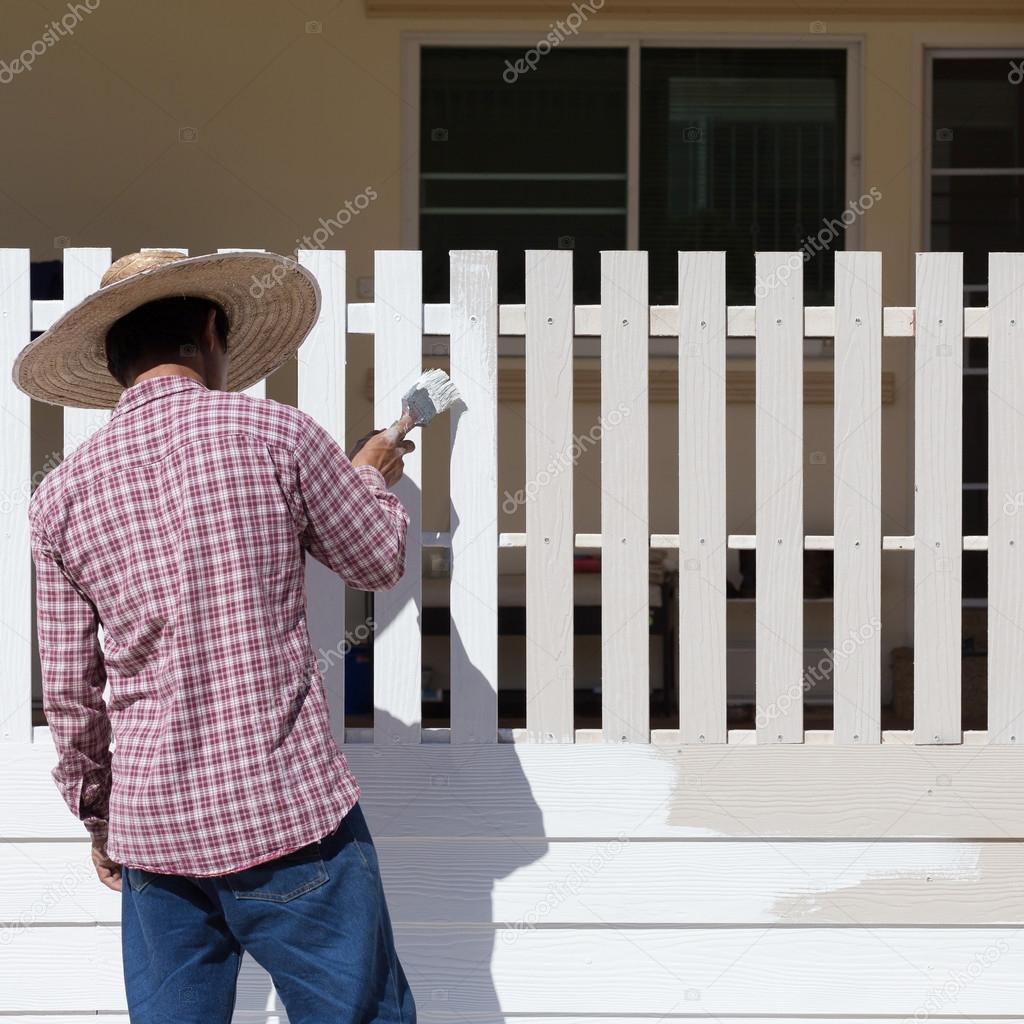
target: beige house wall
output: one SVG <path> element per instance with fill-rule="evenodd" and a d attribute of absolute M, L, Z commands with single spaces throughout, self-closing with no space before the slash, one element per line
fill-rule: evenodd
<path fill-rule="evenodd" d="M 225 246 L 253 246 L 291 253 L 319 224 L 369 188 L 377 197 L 326 244 L 349 250 L 349 297 L 359 302 L 361 280 L 372 276 L 373 249 L 402 247 L 403 184 L 411 170 L 403 144 L 403 32 L 505 32 L 541 36 L 555 16 L 370 18 L 359 0 L 332 3 L 91 0 L 71 34 L 39 53 L 32 67 L 0 86 L 0 114 L 7 143 L 0 194 L 0 245 L 30 247 L 34 259 L 56 258 L 62 245 L 110 246 L 115 256 L 143 246 L 178 245 L 197 253 Z M 864 216 L 862 246 L 884 252 L 884 302 L 891 305 L 913 304 L 914 252 L 923 246 L 924 53 L 929 46 L 1024 47 L 1021 21 L 984 21 L 965 3 L 963 21 L 873 20 L 812 16 L 624 18 L 610 9 L 591 16 L 580 38 L 591 32 L 755 38 L 858 39 L 863 53 L 861 112 L 863 189 L 876 186 L 884 197 Z M 895 402 L 884 409 L 883 533 L 912 534 L 912 346 L 907 340 L 887 342 L 883 366 L 895 374 Z M 753 533 L 753 406 L 730 405 L 729 531 Z M 652 408 L 651 525 L 654 532 L 675 532 L 675 406 Z M 47 14 L 59 19 L 67 6 L 18 1 L 5 4 L 0 60 L 9 62 L 43 35 Z M 909 642 L 909 555 L 885 555 L 885 648 Z M 831 532 L 831 458 L 806 464 L 806 532 Z M 448 527 L 444 484 L 445 439 L 440 433 L 427 440 L 425 529 Z M 514 490 L 523 483 L 522 406 L 503 406 L 501 488 Z M 362 384 L 371 361 L 372 339 L 352 336 L 350 438 L 372 427 Z M 576 529 L 599 530 L 599 462 L 591 452 L 576 469 Z M 831 451 L 831 407 L 815 405 L 806 411 L 806 451 Z M 37 464 L 60 445 L 59 413 L 38 409 Z M 830 642 L 829 605 L 808 610 L 808 642 Z M 272 398 L 294 399 L 294 365 L 279 372 L 269 387 Z M 585 432 L 597 420 L 597 407 L 580 405 L 576 429 Z M 502 530 L 522 530 L 522 512 L 502 519 Z"/>

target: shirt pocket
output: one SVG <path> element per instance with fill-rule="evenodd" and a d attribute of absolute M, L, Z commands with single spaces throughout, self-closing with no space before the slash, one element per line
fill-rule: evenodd
<path fill-rule="evenodd" d="M 319 887 L 330 879 L 323 857 L 321 843 L 317 841 L 290 853 L 255 866 L 223 876 L 225 883 L 237 899 L 260 900 L 274 902 L 287 902 Z"/>

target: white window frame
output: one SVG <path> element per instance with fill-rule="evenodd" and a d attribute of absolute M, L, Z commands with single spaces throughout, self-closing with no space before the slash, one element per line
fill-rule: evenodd
<path fill-rule="evenodd" d="M 559 46 L 608 47 L 627 49 L 627 181 L 626 248 L 636 250 L 639 238 L 640 70 L 641 49 L 650 48 L 721 47 L 759 49 L 846 49 L 846 170 L 845 207 L 863 194 L 862 164 L 864 89 L 862 70 L 863 36 L 854 34 L 824 34 L 810 38 L 806 35 L 776 35 L 682 34 L 604 33 L 588 32 L 566 38 Z M 419 178 L 420 57 L 423 46 L 522 47 L 524 51 L 538 44 L 538 35 L 519 32 L 466 33 L 409 31 L 401 33 L 402 61 L 401 90 L 401 177 L 400 230 L 401 248 L 419 249 Z M 847 249 L 857 249 L 863 246 L 863 226 L 859 218 L 846 229 Z M 499 355 L 522 355 L 522 339 L 499 338 Z M 651 339 L 651 354 L 675 354 L 670 339 Z M 577 355 L 597 354 L 597 339 L 578 339 Z M 744 346 L 731 350 L 734 355 L 749 355 Z M 429 351 L 438 354 L 435 345 Z"/>

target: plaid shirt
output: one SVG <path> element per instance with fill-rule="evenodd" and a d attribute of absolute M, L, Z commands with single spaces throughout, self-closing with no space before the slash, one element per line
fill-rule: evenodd
<path fill-rule="evenodd" d="M 43 480 L 29 503 L 45 711 L 59 758 L 52 775 L 65 801 L 94 838 L 106 838 L 108 856 L 117 863 L 164 873 L 207 877 L 242 869 L 294 850 L 331 832 L 360 796 L 360 788 L 330 732 L 323 679 L 306 629 L 305 551 L 359 590 L 389 589 L 403 576 L 408 515 L 375 468 L 352 466 L 342 448 L 306 413 L 278 402 L 209 389 L 188 376 L 158 376 L 124 390 L 109 421 Z"/>

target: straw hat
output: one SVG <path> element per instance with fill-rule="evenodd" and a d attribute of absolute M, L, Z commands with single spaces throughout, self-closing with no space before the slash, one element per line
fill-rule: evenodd
<path fill-rule="evenodd" d="M 124 390 L 107 369 L 105 339 L 109 328 L 121 317 L 149 301 L 172 297 L 203 297 L 219 303 L 227 313 L 229 365 L 227 391 L 242 391 L 267 376 L 295 353 L 317 320 L 320 306 L 320 289 L 314 276 L 294 260 L 274 253 L 236 252 L 187 257 L 175 251 L 151 250 L 126 255 L 112 264 L 102 278 L 100 288 L 62 316 L 47 331 L 22 349 L 13 366 L 13 379 L 18 388 L 38 400 L 51 404 L 87 408 L 113 408 Z"/>

